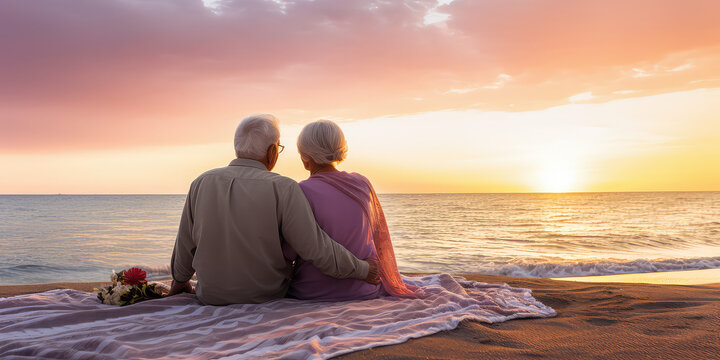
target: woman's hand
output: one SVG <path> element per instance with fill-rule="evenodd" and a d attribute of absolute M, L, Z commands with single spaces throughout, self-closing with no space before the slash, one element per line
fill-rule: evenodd
<path fill-rule="evenodd" d="M 380 266 L 378 260 L 374 258 L 367 258 L 363 260 L 369 264 L 369 270 L 367 276 L 364 281 L 375 285 L 380 283 L 379 266 Z"/>
<path fill-rule="evenodd" d="M 189 281 L 181 283 L 177 282 L 173 279 L 171 287 L 167 296 L 171 296 L 185 292 L 193 294 L 195 293 L 193 288 Z"/>

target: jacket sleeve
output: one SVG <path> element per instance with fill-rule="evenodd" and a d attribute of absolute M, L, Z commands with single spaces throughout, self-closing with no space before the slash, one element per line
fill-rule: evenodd
<path fill-rule="evenodd" d="M 187 196 L 181 218 L 177 236 L 171 259 L 171 268 L 172 278 L 178 282 L 185 282 L 191 279 L 195 272 L 192 264 L 196 248 L 196 244 L 192 236 L 192 232 L 194 223 L 192 207 L 193 191 L 195 183 L 193 183 Z"/>
<path fill-rule="evenodd" d="M 283 238 L 297 253 L 303 260 L 308 261 L 325 274 L 337 278 L 350 278 L 364 280 L 367 276 L 370 267 L 367 262 L 360 260 L 344 247 L 336 242 L 325 233 L 316 222 L 311 208 L 299 185 L 293 181 L 289 188 L 284 194 L 280 194 L 278 207 L 279 213 L 279 222 Z"/>

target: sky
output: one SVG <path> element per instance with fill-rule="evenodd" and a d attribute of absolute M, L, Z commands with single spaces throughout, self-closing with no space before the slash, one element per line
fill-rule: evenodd
<path fill-rule="evenodd" d="M 6 0 L 0 7 L 0 193 L 185 193 L 191 181 L 205 170 L 226 165 L 234 158 L 232 139 L 236 124 L 250 113 L 272 113 L 281 120 L 281 143 L 287 146 L 275 171 L 301 181 L 306 177 L 294 144 L 302 125 L 320 118 L 338 121 L 349 142 L 348 158 L 338 168 L 367 175 L 380 193 L 453 192 L 679 191 L 720 190 L 720 22 L 720 1 L 627 1 L 501 1 L 441 0 L 415 1 L 317 0 L 313 1 L 87 0 L 30 1 Z"/>

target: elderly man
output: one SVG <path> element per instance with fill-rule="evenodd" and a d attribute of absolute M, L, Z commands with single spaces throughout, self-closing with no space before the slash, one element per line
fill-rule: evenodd
<path fill-rule="evenodd" d="M 298 184 L 291 179 L 271 172 L 283 147 L 279 142 L 279 129 L 276 118 L 271 115 L 258 115 L 244 118 L 236 129 L 234 144 L 237 158 L 226 167 L 211 170 L 199 176 L 191 185 L 182 216 L 171 262 L 173 280 L 170 295 L 192 290 L 188 280 L 197 273 L 196 295 L 204 304 L 219 305 L 238 303 L 259 303 L 284 297 L 289 287 L 292 265 L 283 255 L 283 242 L 287 242 L 303 259 L 308 261 L 324 273 L 333 277 L 361 279 L 374 284 L 379 283 L 376 259 L 359 260 L 350 252 L 330 238 L 317 224 L 309 204 Z"/>

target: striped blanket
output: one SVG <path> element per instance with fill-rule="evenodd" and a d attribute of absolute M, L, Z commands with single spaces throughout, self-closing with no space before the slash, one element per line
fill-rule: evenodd
<path fill-rule="evenodd" d="M 375 346 L 402 343 L 407 340 L 455 328 L 460 321 L 466 319 L 492 323 L 521 318 L 555 316 L 554 310 L 536 301 L 528 289 L 513 288 L 503 284 L 488 284 L 468 281 L 445 274 L 404 278 L 410 284 L 424 288 L 426 296 L 421 299 L 406 299 L 387 297 L 373 300 L 338 302 L 318 302 L 283 299 L 261 304 L 248 304 L 224 306 L 202 306 L 194 295 L 186 294 L 120 307 L 100 304 L 95 294 L 66 289 L 0 299 L 0 359 L 28 359 L 47 358 L 80 359 L 188 358 L 201 359 L 221 358 L 238 359 L 242 358 L 323 359 Z"/>

